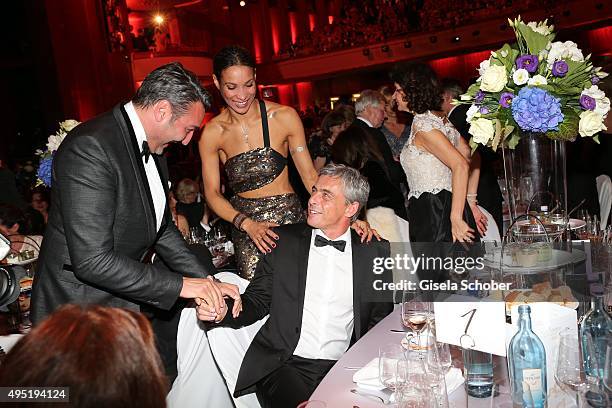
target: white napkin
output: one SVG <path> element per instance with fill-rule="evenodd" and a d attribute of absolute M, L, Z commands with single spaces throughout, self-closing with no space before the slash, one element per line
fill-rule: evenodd
<path fill-rule="evenodd" d="M 379 381 L 379 358 L 373 358 L 368 364 L 353 374 L 353 382 L 357 383 L 358 386 L 365 389 L 381 390 L 386 387 Z M 460 368 L 452 367 L 446 375 L 445 378 L 447 394 L 451 393 L 461 386 L 465 382 Z"/>
<path fill-rule="evenodd" d="M 373 359 L 361 369 L 354 373 L 353 378 L 353 382 L 357 383 L 359 387 L 367 389 L 382 390 L 386 388 L 379 380 L 379 357 Z"/>

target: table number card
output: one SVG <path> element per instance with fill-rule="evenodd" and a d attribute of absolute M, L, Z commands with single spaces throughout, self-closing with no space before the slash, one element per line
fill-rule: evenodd
<path fill-rule="evenodd" d="M 437 341 L 455 345 L 468 349 L 472 349 L 501 356 L 506 356 L 505 331 L 506 333 L 505 303 L 498 301 L 478 301 L 474 298 L 465 296 L 455 295 L 449 297 L 443 302 L 435 302 L 434 307 L 436 333 Z"/>

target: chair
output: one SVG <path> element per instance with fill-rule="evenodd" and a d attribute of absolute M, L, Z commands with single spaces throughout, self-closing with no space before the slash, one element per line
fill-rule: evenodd
<path fill-rule="evenodd" d="M 224 327 L 218 327 L 208 331 L 208 339 L 212 353 L 225 380 L 231 395 L 234 392 L 240 367 L 245 354 L 251 342 L 261 327 L 268 320 L 267 316 L 249 326 L 244 327 L 240 329 L 235 329 Z M 250 282 L 231 272 L 220 272 L 214 276 L 223 282 L 237 285 L 242 294 Z M 260 405 L 255 394 L 249 394 L 236 398 L 232 396 L 234 403 L 237 408 L 260 408 Z"/>
<path fill-rule="evenodd" d="M 596 179 L 597 188 L 600 206 L 600 229 L 605 229 L 608 223 L 610 212 L 612 205 L 612 181 L 608 175 L 599 175 Z"/>
<path fill-rule="evenodd" d="M 501 236 L 497 225 L 493 217 L 487 210 L 480 206 L 478 206 L 482 213 L 486 216 L 488 221 L 487 226 L 487 230 L 484 235 L 481 239 L 481 241 L 493 241 L 501 243 Z"/>

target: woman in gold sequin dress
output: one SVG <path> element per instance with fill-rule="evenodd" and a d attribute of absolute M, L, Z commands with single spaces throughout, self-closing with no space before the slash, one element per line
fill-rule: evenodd
<path fill-rule="evenodd" d="M 305 215 L 298 198 L 289 182 L 287 166 L 287 154 L 291 154 L 305 187 L 310 191 L 318 177 L 307 149 L 301 120 L 293 108 L 270 102 L 256 99 L 255 61 L 248 51 L 240 47 L 232 46 L 222 49 L 213 60 L 214 81 L 228 108 L 207 123 L 199 143 L 206 199 L 216 214 L 233 224 L 232 234 L 239 271 L 244 278 L 251 279 L 260 254 L 271 252 L 278 237 L 271 228 L 278 225 L 305 221 Z M 220 161 L 225 166 L 229 185 L 235 194 L 228 202 L 221 193 L 219 166 Z"/>

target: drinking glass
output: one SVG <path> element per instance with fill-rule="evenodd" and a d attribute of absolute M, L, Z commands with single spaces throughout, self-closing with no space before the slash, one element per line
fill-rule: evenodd
<path fill-rule="evenodd" d="M 405 379 L 399 379 L 397 373 L 397 367 L 398 361 L 405 360 L 406 357 L 402 346 L 396 343 L 392 343 L 380 348 L 379 353 L 379 380 L 383 385 L 393 391 L 397 389 Z"/>
<path fill-rule="evenodd" d="M 404 290 L 402 294 L 401 314 L 404 327 L 411 331 L 406 337 L 418 337 L 425 328 L 429 319 L 433 318 L 432 303 L 426 300 L 421 292 L 414 290 Z"/>
<path fill-rule="evenodd" d="M 463 349 L 464 368 L 466 380 L 466 387 L 468 395 L 478 398 L 484 398 L 489 397 L 493 394 L 494 376 L 494 370 L 492 356 L 491 354 L 469 349 Z"/>
<path fill-rule="evenodd" d="M 445 375 L 447 371 L 447 363 L 441 359 L 438 344 L 434 336 L 428 336 L 429 340 L 428 345 L 425 349 L 425 357 L 421 359 L 422 369 L 424 374 L 423 378 L 429 388 L 429 394 L 432 402 L 431 406 L 435 408 L 448 408 L 449 404 L 445 379 Z M 450 351 L 447 356 L 450 360 Z"/>
<path fill-rule="evenodd" d="M 559 345 L 557 359 L 557 365 L 554 377 L 556 382 L 563 391 L 576 397 L 576 407 L 582 407 L 581 401 L 589 392 L 592 400 L 594 396 L 599 394 L 599 380 L 595 377 L 587 375 L 584 368 L 584 356 L 575 331 L 565 330 L 559 334 Z M 593 350 L 592 344 L 589 340 L 590 335 L 586 334 L 587 338 L 587 350 Z"/>

